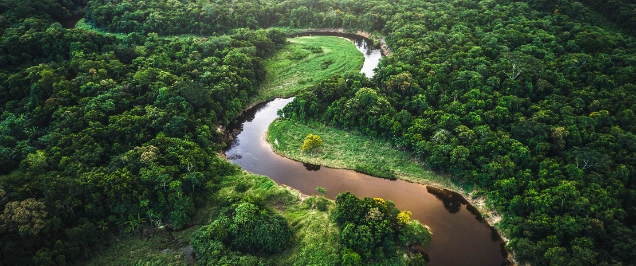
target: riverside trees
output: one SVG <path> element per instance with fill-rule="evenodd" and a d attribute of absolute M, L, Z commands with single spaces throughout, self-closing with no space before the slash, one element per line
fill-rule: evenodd
<path fill-rule="evenodd" d="M 169 38 L 152 33 L 144 34 L 136 32 L 123 36 L 117 36 L 79 29 L 63 29 L 48 16 L 35 16 L 19 11 L 24 6 L 13 0 L 7 9 L 3 5 L 2 23 L 10 22 L 2 30 L 0 61 L 0 185 L 3 189 L 0 225 L 0 247 L 4 264 L 19 265 L 37 264 L 48 261 L 63 264 L 89 257 L 94 244 L 104 240 L 104 230 L 120 228 L 125 233 L 138 234 L 143 226 L 164 227 L 179 229 L 189 224 L 197 201 L 209 193 L 220 176 L 236 173 L 239 169 L 215 154 L 222 147 L 221 134 L 213 129 L 234 119 L 245 106 L 264 76 L 261 60 L 285 40 L 278 38 L 276 43 L 267 36 L 281 36 L 271 31 L 239 31 L 234 35 L 207 38 L 199 37 Z"/>
<path fill-rule="evenodd" d="M 260 63 L 264 55 L 285 40 L 280 31 L 237 31 L 236 35 L 220 36 L 238 27 L 258 28 L 273 26 L 314 27 L 342 27 L 382 32 L 394 54 L 383 61 L 373 81 L 358 76 L 336 77 L 299 96 L 285 111 L 285 117 L 311 119 L 386 139 L 424 159 L 430 168 L 451 173 L 464 183 L 477 185 L 504 214 L 502 226 L 518 259 L 536 265 L 557 264 L 565 261 L 604 264 L 634 264 L 636 161 L 634 99 L 634 37 L 620 33 L 633 31 L 633 9 L 626 1 L 534 1 L 529 4 L 502 0 L 474 2 L 386 1 L 323 0 L 319 1 L 88 1 L 86 20 L 98 29 L 126 34 L 119 36 L 77 29 L 64 29 L 54 22 L 76 12 L 85 1 L 11 1 L 0 2 L 0 134 L 0 184 L 6 192 L 0 204 L 19 203 L 31 198 L 43 203 L 45 224 L 36 237 L 20 237 L 12 223 L 0 230 L 4 263 L 19 265 L 40 261 L 66 261 L 85 257 L 84 243 L 97 243 L 96 228 L 116 227 L 132 219 L 186 225 L 197 195 L 217 177 L 237 170 L 213 154 L 219 149 L 216 125 L 230 122 L 253 94 L 263 73 Z M 207 38 L 166 38 L 166 34 L 204 34 Z M 617 31 L 612 30 L 596 11 L 616 22 Z M 354 112 L 353 105 L 369 112 Z"/>
<path fill-rule="evenodd" d="M 344 265 L 355 265 L 361 262 L 380 262 L 395 255 L 398 245 L 429 245 L 431 236 L 430 232 L 418 222 L 410 220 L 410 212 L 400 212 L 391 201 L 386 201 L 380 198 L 358 198 L 349 191 L 338 195 L 336 199 L 336 207 L 332 215 L 337 224 L 341 227 L 340 240 L 343 250 L 342 259 Z M 419 256 L 413 256 L 411 263 L 422 260 Z"/>
<path fill-rule="evenodd" d="M 565 4 L 558 9 L 569 14 L 537 11 L 527 4 L 497 1 L 475 3 L 455 2 L 396 3 L 395 8 L 404 11 L 387 20 L 383 31 L 394 54 L 383 61 L 374 78 L 375 85 L 361 85 L 354 76 L 335 77 L 315 87 L 313 91 L 300 95 L 281 112 L 286 119 L 311 120 L 391 140 L 397 147 L 409 149 L 431 169 L 452 173 L 458 182 L 476 185 L 503 214 L 502 228 L 511 239 L 509 246 L 519 260 L 538 265 L 557 264 L 567 261 L 578 263 L 634 263 L 633 259 L 625 254 L 633 254 L 632 245 L 619 239 L 618 232 L 632 236 L 635 229 L 633 216 L 636 173 L 633 104 L 636 100 L 629 91 L 634 88 L 635 77 L 631 71 L 636 50 L 633 37 L 595 26 L 594 21 L 574 15 L 574 9 L 594 16 L 593 11 L 579 4 Z"/>

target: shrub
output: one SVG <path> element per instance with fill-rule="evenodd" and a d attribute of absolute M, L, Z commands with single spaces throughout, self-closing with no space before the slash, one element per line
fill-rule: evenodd
<path fill-rule="evenodd" d="M 320 136 L 311 134 L 308 134 L 305 139 L 303 144 L 301 148 L 301 150 L 306 151 L 313 151 L 319 148 L 323 145 L 323 142 Z"/>

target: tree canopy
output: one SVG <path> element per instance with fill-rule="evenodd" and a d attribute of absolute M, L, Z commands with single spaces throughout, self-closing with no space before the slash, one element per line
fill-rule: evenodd
<path fill-rule="evenodd" d="M 14 265 L 75 262 L 90 256 L 92 247 L 104 240 L 103 231 L 117 229 L 130 234 L 139 234 L 139 224 L 180 229 L 189 224 L 199 198 L 212 192 L 218 177 L 235 173 L 240 170 L 216 154 L 223 147 L 222 134 L 216 130 L 234 120 L 252 98 L 265 74 L 261 61 L 285 43 L 285 33 L 268 27 L 315 28 L 342 28 L 372 32 L 383 36 L 394 54 L 383 59 L 372 81 L 356 75 L 336 76 L 301 94 L 282 113 L 285 119 L 312 120 L 391 141 L 397 148 L 410 150 L 431 169 L 451 174 L 458 182 L 477 188 L 504 216 L 501 226 L 517 259 L 535 265 L 562 264 L 635 264 L 636 214 L 636 97 L 636 71 L 635 10 L 633 1 L 480 1 L 295 0 L 201 1 L 48 0 L 44 1 L 9 0 L 0 2 L 0 238 L 3 264 Z M 375 249 L 386 255 L 385 244 L 367 241 L 390 231 L 360 223 L 343 224 L 343 232 L 367 246 L 349 245 L 342 259 L 353 263 L 373 259 Z M 84 12 L 86 28 L 64 29 L 61 22 Z M 368 209 L 362 217 L 380 215 Z"/>

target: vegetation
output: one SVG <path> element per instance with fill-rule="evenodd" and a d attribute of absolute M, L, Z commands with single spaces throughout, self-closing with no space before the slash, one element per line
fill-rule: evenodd
<path fill-rule="evenodd" d="M 314 151 L 320 148 L 323 144 L 322 140 L 319 135 L 308 134 L 305 139 L 302 146 L 301 145 L 301 150 L 306 152 L 309 151 Z"/>
<path fill-rule="evenodd" d="M 182 265 L 191 264 L 194 258 L 199 265 L 212 265 L 237 263 L 243 265 L 253 263 L 263 263 L 267 265 L 286 265 L 305 262 L 312 265 L 323 261 L 331 266 L 339 263 L 338 251 L 339 247 L 337 226 L 330 220 L 328 211 L 319 211 L 315 203 L 316 197 L 303 198 L 297 193 L 276 185 L 267 177 L 241 173 L 237 175 L 222 177 L 216 185 L 217 193 L 211 196 L 193 218 L 195 226 L 176 232 L 161 230 L 149 230 L 150 235 L 118 236 L 119 242 L 113 245 L 90 260 L 90 265 L 102 265 L 106 264 L 125 265 L 142 264 L 159 265 L 168 262 L 172 265 Z M 230 238 L 225 237 L 228 242 L 224 243 L 216 239 L 220 235 L 209 235 L 213 232 L 223 232 L 231 234 L 231 227 L 223 228 L 215 227 L 229 215 L 234 215 L 238 205 L 251 206 L 262 210 L 257 215 L 284 218 L 288 227 L 293 232 L 293 238 L 286 244 L 291 246 L 277 253 L 254 252 L 236 249 Z M 334 202 L 325 199 L 328 208 L 333 210 Z"/>
<path fill-rule="evenodd" d="M 423 162 L 415 159 L 411 152 L 398 150 L 390 142 L 356 133 L 342 130 L 316 123 L 301 123 L 291 120 L 279 120 L 270 124 L 266 138 L 276 153 L 289 158 L 303 162 L 337 168 L 351 169 L 374 176 L 392 179 L 397 178 L 417 182 L 439 185 L 445 187 L 456 187 L 447 177 L 435 174 L 423 167 Z M 312 133 L 322 136 L 323 145 L 319 152 L 313 154 L 302 152 L 303 139 L 299 137 Z"/>
<path fill-rule="evenodd" d="M 445 171 L 466 184 L 475 184 L 504 215 L 502 226 L 517 259 L 535 265 L 622 265 L 636 264 L 636 146 L 634 104 L 636 48 L 633 3 L 629 1 L 454 1 L 255 0 L 235 1 L 9 0 L 0 2 L 0 128 L 0 256 L 6 265 L 65 264 L 86 260 L 111 235 L 139 235 L 147 228 L 179 229 L 190 225 L 196 209 L 211 197 L 236 198 L 247 186 L 228 192 L 219 182 L 229 175 L 239 180 L 240 170 L 217 155 L 223 145 L 217 127 L 225 125 L 255 99 L 265 75 L 263 62 L 287 41 L 282 31 L 261 29 L 273 26 L 357 29 L 382 33 L 394 54 L 383 61 L 373 81 L 352 73 L 318 81 L 311 93 L 303 93 L 280 114 L 284 119 L 323 124 L 382 139 L 414 154 L 431 169 Z M 352 263 L 373 259 L 366 252 L 379 246 L 344 247 L 336 260 L 325 254 L 326 261 Z M 294 246 L 279 253 L 307 263 L 306 255 L 319 253 L 327 247 L 313 243 L 303 251 Z M 85 25 L 76 29 L 65 29 L 59 23 L 86 11 Z M 328 70 L 340 61 L 323 60 L 314 67 Z M 315 227 L 309 220 L 285 215 L 288 220 Z M 318 54 L 317 44 L 303 47 L 309 57 Z M 344 232 L 365 232 L 364 225 L 354 225 Z M 270 205 L 255 205 L 276 217 Z M 296 243 L 311 239 L 333 240 L 306 235 Z M 321 211 L 302 209 L 302 215 Z"/>
<path fill-rule="evenodd" d="M 152 33 L 146 34 L 132 33 L 122 37 L 79 29 L 64 29 L 49 16 L 19 17 L 33 14 L 23 12 L 26 7 L 18 1 L 12 1 L 2 20 L 12 22 L 2 29 L 1 50 L 12 52 L 0 54 L 0 179 L 2 212 L 0 219 L 0 246 L 3 263 L 11 265 L 28 265 L 48 261 L 64 264 L 90 257 L 93 250 L 111 234 L 137 235 L 147 228 L 181 229 L 189 225 L 199 201 L 205 201 L 221 177 L 238 173 L 239 169 L 219 156 L 222 134 L 214 129 L 232 120 L 243 110 L 264 76 L 262 60 L 285 42 L 284 34 L 275 30 L 238 30 L 232 36 L 168 38 Z"/>
<path fill-rule="evenodd" d="M 537 11 L 526 3 L 500 1 L 472 3 L 455 1 L 443 2 L 401 3 L 395 7 L 403 11 L 387 22 L 383 31 L 390 37 L 386 40 L 395 53 L 382 62 L 373 84 L 338 83 L 338 76 L 323 82 L 312 91 L 301 94 L 280 113 L 282 118 L 324 124 L 387 140 L 397 147 L 411 151 L 431 169 L 448 172 L 462 182 L 475 184 L 504 215 L 501 225 L 505 234 L 511 239 L 509 246 L 519 261 L 535 265 L 562 264 L 634 264 L 633 244 L 625 239 L 634 237 L 635 214 L 636 156 L 632 94 L 636 78 L 631 70 L 635 49 L 633 38 L 607 28 L 600 28 L 575 13 L 588 14 L 596 19 L 594 12 L 581 5 L 565 3 L 559 13 Z"/>
<path fill-rule="evenodd" d="M 395 260 L 397 244 L 426 245 L 430 243 L 430 232 L 418 222 L 410 220 L 410 212 L 400 212 L 391 201 L 386 201 L 380 198 L 368 198 L 360 199 L 351 193 L 347 192 L 338 195 L 336 199 L 336 207 L 333 214 L 334 219 L 341 229 L 340 235 L 341 245 L 344 249 L 342 254 L 343 264 L 361 264 L 358 262 L 380 262 L 386 259 Z M 425 263 L 420 256 L 409 256 L 409 263 Z"/>
<path fill-rule="evenodd" d="M 264 68 L 268 72 L 260 86 L 258 95 L 254 98 L 255 102 L 271 99 L 275 97 L 287 97 L 293 95 L 306 88 L 317 84 L 321 81 L 338 73 L 357 73 L 363 64 L 364 57 L 348 39 L 326 36 L 306 36 L 288 39 L 289 43 L 264 62 Z"/>

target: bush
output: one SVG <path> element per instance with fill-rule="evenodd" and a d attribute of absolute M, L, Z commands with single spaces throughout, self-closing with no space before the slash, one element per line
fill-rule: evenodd
<path fill-rule="evenodd" d="M 301 150 L 306 151 L 313 151 L 319 148 L 323 145 L 323 142 L 320 136 L 311 134 L 308 134 L 305 139 L 303 144 L 301 148 Z"/>
<path fill-rule="evenodd" d="M 224 210 L 217 220 L 213 221 L 210 225 L 202 227 L 193 239 L 191 243 L 197 257 L 206 264 L 215 264 L 220 261 L 230 259 L 226 256 L 230 254 L 235 257 L 237 251 L 249 253 L 274 253 L 282 251 L 289 246 L 292 241 L 293 233 L 285 218 L 277 214 L 271 214 L 255 205 L 251 203 L 239 203 L 236 207 Z"/>

